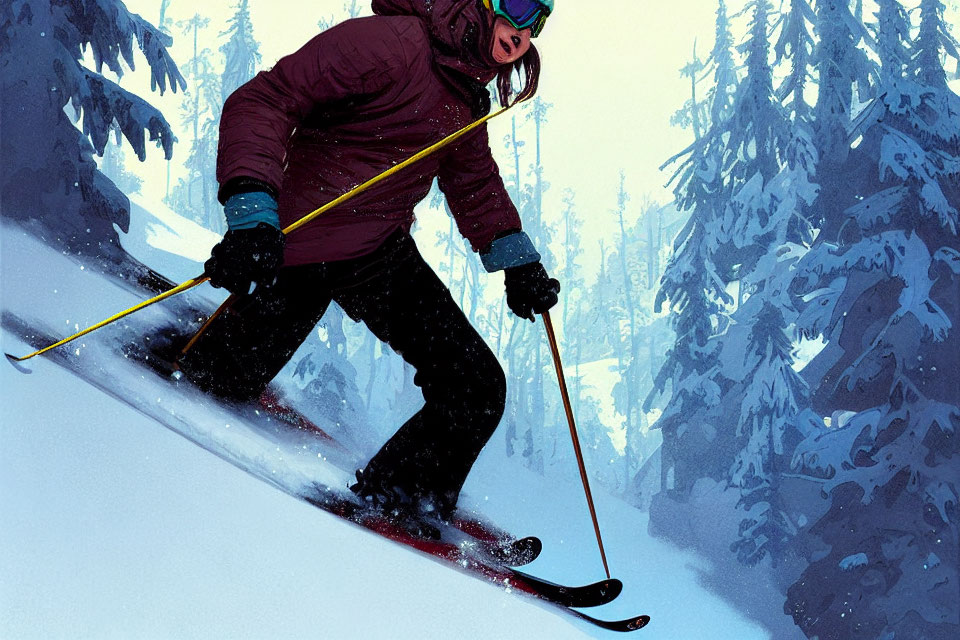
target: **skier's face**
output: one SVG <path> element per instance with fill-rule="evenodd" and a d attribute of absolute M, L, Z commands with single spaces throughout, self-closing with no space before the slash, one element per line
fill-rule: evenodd
<path fill-rule="evenodd" d="M 493 28 L 493 41 L 492 55 L 498 64 L 511 64 L 526 54 L 530 46 L 531 28 L 519 30 L 503 17 L 497 16 Z"/>

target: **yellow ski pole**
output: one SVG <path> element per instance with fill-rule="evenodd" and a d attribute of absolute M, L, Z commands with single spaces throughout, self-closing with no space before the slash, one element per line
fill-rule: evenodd
<path fill-rule="evenodd" d="M 409 158 L 361 184 L 303 217 L 282 230 L 284 234 L 289 234 L 314 220 L 320 215 L 362 193 L 405 168 L 447 146 L 521 102 L 517 101 L 508 105 L 477 120 L 418 152 Z M 164 293 L 133 306 L 75 334 L 20 358 L 7 353 L 6 357 L 16 362 L 21 362 L 27 360 L 70 342 L 149 306 L 195 287 L 210 279 L 202 275 L 185 282 Z"/>

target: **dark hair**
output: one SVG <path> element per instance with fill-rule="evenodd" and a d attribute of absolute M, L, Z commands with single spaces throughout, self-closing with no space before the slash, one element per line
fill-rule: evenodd
<path fill-rule="evenodd" d="M 523 86 L 514 101 L 524 100 L 533 96 L 537 91 L 541 66 L 541 60 L 537 49 L 531 44 L 527 52 L 519 59 L 507 68 L 503 69 L 498 73 L 497 82 L 497 92 L 501 105 L 505 107 L 511 103 L 510 99 L 513 93 L 512 78 L 514 72 L 520 73 L 522 68 L 525 76 Z"/>

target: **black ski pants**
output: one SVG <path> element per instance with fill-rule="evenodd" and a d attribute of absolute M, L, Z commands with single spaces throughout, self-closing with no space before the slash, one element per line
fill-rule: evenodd
<path fill-rule="evenodd" d="M 455 500 L 472 466 L 502 418 L 505 401 L 505 377 L 499 361 L 467 319 L 443 283 L 423 259 L 409 234 L 397 231 L 375 252 L 357 259 L 282 268 L 273 287 L 258 287 L 252 295 L 244 296 L 218 317 L 179 363 L 184 374 L 201 388 L 218 396 L 241 401 L 256 398 L 290 358 L 319 321 L 332 299 L 353 319 L 364 322 L 374 335 L 391 347 L 417 370 L 413 382 L 421 388 L 425 403 L 374 456 L 363 471 L 364 482 L 398 490 L 410 497 L 430 495 Z"/>

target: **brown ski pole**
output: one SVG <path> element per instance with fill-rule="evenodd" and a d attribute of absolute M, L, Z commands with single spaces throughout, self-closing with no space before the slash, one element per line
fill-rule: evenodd
<path fill-rule="evenodd" d="M 231 307 L 238 297 L 236 294 L 231 294 L 208 318 L 182 349 L 179 355 L 181 357 L 185 356 L 199 340 L 213 322 L 228 309 Z M 177 362 L 175 362 L 174 367 L 178 368 Z"/>
<path fill-rule="evenodd" d="M 548 310 L 540 314 L 543 318 L 557 374 L 562 398 L 582 482 L 594 528 L 602 561 L 607 578 L 611 577 L 602 539 L 598 520 L 586 470 L 567 387 L 562 367 L 557 340 Z"/>

